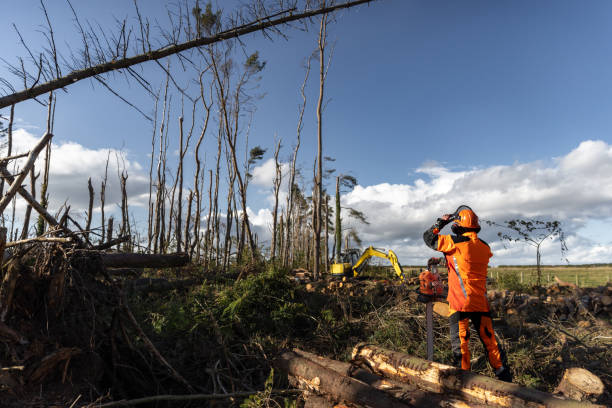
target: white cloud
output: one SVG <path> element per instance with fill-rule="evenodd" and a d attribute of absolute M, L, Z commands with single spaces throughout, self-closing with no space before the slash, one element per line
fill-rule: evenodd
<path fill-rule="evenodd" d="M 274 179 L 276 175 L 275 161 L 272 157 L 264 162 L 260 165 L 253 168 L 251 172 L 252 176 L 252 183 L 263 188 L 272 188 L 273 186 Z M 281 170 L 281 174 L 282 180 L 286 180 L 288 175 L 289 169 L 289 163 L 280 162 Z M 281 186 L 281 188 L 286 188 L 284 181 Z"/>
<path fill-rule="evenodd" d="M 568 259 L 575 263 L 612 262 L 612 246 L 576 235 L 575 231 L 585 226 L 588 220 L 605 218 L 612 214 L 612 146 L 602 141 L 584 141 L 566 156 L 554 159 L 550 162 L 519 163 L 464 171 L 453 171 L 432 162 L 416 170 L 427 177 L 410 184 L 382 184 L 370 186 L 359 186 L 343 197 L 343 206 L 353 207 L 365 213 L 370 225 L 354 224 L 365 244 L 386 247 L 397 251 L 403 263 L 422 263 L 434 253 L 423 244 L 422 233 L 442 214 L 451 212 L 461 204 L 470 205 L 481 218 L 499 222 L 516 217 L 538 217 L 561 220 L 568 237 Z M 535 263 L 535 249 L 521 244 L 504 247 L 499 243 L 492 228 L 483 225 L 482 237 L 492 243 L 495 255 L 494 264 Z M 543 261 L 549 263 L 562 263 L 558 243 L 547 243 L 543 248 Z M 592 237 L 610 241 L 609 237 Z"/>
<path fill-rule="evenodd" d="M 148 198 L 148 176 L 142 173 L 142 168 L 140 164 L 129 160 L 129 156 L 124 152 L 113 149 L 90 149 L 75 142 L 52 143 L 49 183 L 50 208 L 52 212 L 66 202 L 70 205 L 72 213 L 82 213 L 87 208 L 89 197 L 87 185 L 88 178 L 91 177 L 95 193 L 94 207 L 99 207 L 100 189 L 101 183 L 104 176 L 108 159 L 108 177 L 106 191 L 106 207 L 111 211 L 117 208 L 121 198 L 118 169 L 125 170 L 128 174 L 127 187 L 130 204 L 138 206 L 144 204 Z M 21 127 L 13 132 L 13 155 L 28 152 L 34 146 L 41 136 L 36 136 Z M 42 174 L 44 150 L 36 161 L 36 172 Z M 42 176 L 38 178 L 37 193 L 41 192 L 39 187 Z M 19 209 L 24 207 L 25 203 L 20 200 Z M 21 165 L 25 159 L 21 159 L 16 162 Z M 26 180 L 29 186 L 29 176 Z"/>

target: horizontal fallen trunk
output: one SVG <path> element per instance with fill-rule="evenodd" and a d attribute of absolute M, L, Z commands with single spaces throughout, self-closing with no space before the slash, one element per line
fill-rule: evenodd
<path fill-rule="evenodd" d="M 358 367 L 353 364 L 333 360 L 300 350 L 296 349 L 292 350 L 301 357 L 308 359 L 338 373 L 358 380 L 380 390 L 384 391 L 399 400 L 415 407 L 451 407 L 456 405 L 461 406 L 461 404 L 458 400 L 438 394 L 424 391 L 415 385 L 385 378 L 373 373 L 366 369 Z M 487 405 L 475 404 L 471 404 L 470 408 L 485 408 Z"/>
<path fill-rule="evenodd" d="M 72 242 L 72 237 L 35 237 L 16 241 L 8 242 L 6 244 L 6 248 L 27 244 L 35 242 L 58 243 L 68 243 Z"/>
<path fill-rule="evenodd" d="M 77 253 L 82 256 L 90 255 L 93 257 L 99 257 L 104 267 L 113 268 L 155 268 L 178 267 L 187 265 L 189 261 L 188 255 L 183 253 L 169 254 L 148 254 L 126 253 L 107 253 L 95 251 L 81 250 Z"/>
<path fill-rule="evenodd" d="M 353 359 L 363 361 L 375 372 L 393 379 L 418 385 L 424 389 L 448 395 L 458 395 L 469 400 L 494 406 L 511 407 L 572 408 L 585 407 L 600 407 L 584 402 L 559 399 L 548 393 L 505 382 L 439 363 L 429 361 L 402 353 L 392 351 L 368 344 L 358 344 L 353 351 Z"/>
<path fill-rule="evenodd" d="M 358 380 L 348 377 L 301 356 L 294 352 L 284 352 L 274 360 L 273 365 L 290 375 L 296 378 L 305 388 L 325 394 L 330 395 L 339 400 L 363 405 L 369 407 L 406 408 L 411 406 L 401 402 L 386 393 Z"/>

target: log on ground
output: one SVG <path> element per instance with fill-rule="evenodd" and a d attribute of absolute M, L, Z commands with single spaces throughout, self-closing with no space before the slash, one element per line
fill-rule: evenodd
<path fill-rule="evenodd" d="M 403 402 L 415 407 L 446 407 L 465 406 L 461 401 L 450 396 L 445 396 L 420 389 L 415 385 L 382 377 L 368 370 L 349 363 L 342 362 L 330 359 L 297 349 L 292 350 L 301 357 L 308 359 L 340 374 L 357 379 L 377 389 L 382 390 Z M 486 408 L 485 404 L 470 404 L 470 408 Z"/>
<path fill-rule="evenodd" d="M 79 250 L 78 254 L 86 256 L 90 253 L 92 257 L 99 257 L 104 267 L 112 268 L 155 268 L 178 267 L 187 265 L 189 261 L 188 255 L 184 253 L 166 254 L 148 254 L 126 253 L 107 253 L 96 251 Z"/>
<path fill-rule="evenodd" d="M 373 407 L 404 408 L 412 406 L 411 405 L 403 403 L 394 398 L 385 392 L 372 387 L 367 384 L 353 378 L 347 377 L 308 359 L 300 356 L 294 352 L 289 351 L 283 353 L 274 360 L 273 365 L 277 368 L 298 379 L 301 385 L 311 390 L 324 394 L 333 396 L 337 400 Z"/>
<path fill-rule="evenodd" d="M 413 356 L 389 350 L 371 344 L 358 344 L 353 351 L 353 359 L 364 362 L 375 372 L 392 379 L 415 384 L 424 389 L 448 395 L 457 395 L 468 400 L 493 406 L 510 407 L 573 408 L 584 407 L 601 407 L 585 402 L 560 399 L 548 393 L 501 381 L 440 363 L 432 362 Z"/>

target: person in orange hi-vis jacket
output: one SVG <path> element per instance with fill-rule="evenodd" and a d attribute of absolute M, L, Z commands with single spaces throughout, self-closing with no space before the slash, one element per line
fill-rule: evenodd
<path fill-rule="evenodd" d="M 469 324 L 471 320 L 488 355 L 488 359 L 498 379 L 512 383 L 512 375 L 506 361 L 505 352 L 495 338 L 487 296 L 486 281 L 488 269 L 488 261 L 493 255 L 488 244 L 477 236 L 481 229 L 477 216 L 472 209 L 462 205 L 454 214 L 445 214 L 430 228 L 423 235 L 424 241 L 431 248 L 445 254 L 448 271 L 448 297 L 450 312 L 449 320 L 451 344 L 455 365 L 469 371 L 471 367 L 470 360 L 469 339 L 470 335 Z M 445 226 L 454 221 L 451 229 L 454 235 L 444 235 L 438 234 Z"/>

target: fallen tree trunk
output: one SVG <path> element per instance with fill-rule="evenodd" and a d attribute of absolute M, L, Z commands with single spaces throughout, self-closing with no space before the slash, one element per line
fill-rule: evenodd
<path fill-rule="evenodd" d="M 92 257 L 99 257 L 104 267 L 113 268 L 155 268 L 178 267 L 187 265 L 189 261 L 188 255 L 184 253 L 168 254 L 148 254 L 126 253 L 108 253 L 84 250 L 80 250 L 77 254 L 86 256 L 90 253 Z"/>
<path fill-rule="evenodd" d="M 511 407 L 571 408 L 586 407 L 600 407 L 589 403 L 570 400 L 564 400 L 557 398 L 551 394 L 498 380 L 446 365 L 426 360 L 405 354 L 392 351 L 369 344 L 358 344 L 353 351 L 353 359 L 364 362 L 375 372 L 390 378 L 405 382 L 416 384 L 425 389 L 447 395 L 458 395 L 469 400 L 494 406 Z"/>
<path fill-rule="evenodd" d="M 294 352 L 284 352 L 274 360 L 273 365 L 297 379 L 301 386 L 317 392 L 330 395 L 339 400 L 364 405 L 368 407 L 405 408 L 411 406 L 397 400 L 385 392 L 370 386 L 367 384 L 353 378 L 348 377 L 301 356 Z"/>
<path fill-rule="evenodd" d="M 457 405 L 462 406 L 456 399 L 449 397 L 443 397 L 439 394 L 428 392 L 418 388 L 416 385 L 385 378 L 353 364 L 333 360 L 297 349 L 292 350 L 301 357 L 308 359 L 338 373 L 361 381 L 377 389 L 382 390 L 401 401 L 415 407 L 449 407 Z M 487 405 L 475 404 L 470 408 L 483 408 Z"/>

